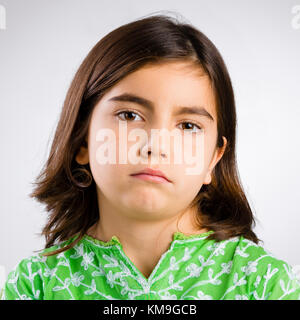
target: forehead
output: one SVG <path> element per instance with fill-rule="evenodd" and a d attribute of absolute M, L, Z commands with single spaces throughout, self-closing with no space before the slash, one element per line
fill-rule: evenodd
<path fill-rule="evenodd" d="M 102 100 L 107 101 L 113 97 L 121 94 L 125 92 L 129 92 L 135 94 L 153 102 L 154 106 L 159 110 L 171 109 L 176 106 L 197 105 L 203 107 L 216 118 L 215 95 L 208 76 L 201 67 L 189 62 L 165 62 L 163 63 L 149 64 L 126 76 L 110 89 L 104 96 Z"/>

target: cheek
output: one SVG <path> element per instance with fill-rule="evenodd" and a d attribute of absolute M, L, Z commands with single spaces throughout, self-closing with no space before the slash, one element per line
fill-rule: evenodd
<path fill-rule="evenodd" d="M 209 136 L 204 133 L 198 134 L 187 134 L 183 136 L 181 148 L 174 148 L 172 158 L 176 159 L 182 159 L 181 162 L 176 164 L 178 170 L 184 178 L 192 177 L 196 177 L 196 179 L 200 179 L 204 176 L 207 169 L 212 151 L 211 141 Z"/>
<path fill-rule="evenodd" d="M 197 176 L 185 175 L 183 171 L 181 177 L 177 177 L 175 189 L 176 190 L 175 192 L 177 196 L 174 197 L 175 202 L 179 202 L 184 203 L 185 207 L 186 206 L 193 201 L 203 186 L 204 178 L 201 174 Z"/>
<path fill-rule="evenodd" d="M 92 159 L 90 157 L 90 166 L 93 177 L 97 186 L 100 188 L 107 185 L 111 185 L 111 181 L 113 181 L 117 178 L 113 175 L 115 175 L 118 173 L 111 167 L 115 167 L 113 165 L 103 164 L 99 164 L 95 158 L 94 156 Z"/>
<path fill-rule="evenodd" d="M 96 184 L 100 187 L 103 185 L 111 184 L 111 181 L 113 181 L 117 178 L 118 174 L 118 167 L 116 164 L 116 159 L 115 155 L 116 151 L 113 135 L 104 132 L 103 128 L 99 129 L 91 132 L 91 138 L 89 141 L 89 149 L 88 147 L 89 155 L 89 161 L 92 174 Z"/>
<path fill-rule="evenodd" d="M 179 193 L 182 192 L 182 194 L 191 197 L 196 196 L 202 186 L 207 174 L 211 161 L 213 155 L 216 136 L 215 132 L 205 132 L 198 136 L 194 135 L 185 140 L 184 146 L 186 151 L 191 151 L 190 154 L 184 153 L 183 158 L 185 159 L 182 164 L 176 166 L 176 170 L 173 171 L 176 175 L 176 187 Z M 175 149 L 174 152 L 178 152 Z"/>

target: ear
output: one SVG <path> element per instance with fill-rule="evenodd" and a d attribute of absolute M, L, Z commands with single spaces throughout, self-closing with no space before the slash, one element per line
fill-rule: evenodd
<path fill-rule="evenodd" d="M 218 162 L 219 162 L 223 155 L 225 151 L 227 144 L 227 140 L 223 135 L 223 146 L 219 148 L 216 149 L 212 160 L 205 177 L 203 184 L 210 184 L 211 182 L 211 175 L 212 171 Z"/>
<path fill-rule="evenodd" d="M 83 144 L 80 148 L 80 149 L 75 158 L 78 164 L 84 165 L 88 163 L 89 162 L 89 158 L 88 149 L 87 141 L 86 138 Z"/>

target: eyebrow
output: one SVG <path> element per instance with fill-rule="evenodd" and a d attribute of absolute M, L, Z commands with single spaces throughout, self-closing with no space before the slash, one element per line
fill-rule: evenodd
<path fill-rule="evenodd" d="M 132 102 L 140 105 L 152 111 L 154 111 L 154 103 L 151 101 L 147 99 L 133 94 L 128 93 L 124 93 L 122 94 L 111 98 L 107 101 L 109 101 Z M 212 121 L 214 121 L 214 119 L 210 113 L 204 108 L 199 106 L 177 106 L 177 110 L 175 113 L 176 117 L 177 115 L 188 114 L 194 114 L 206 117 L 208 118 Z"/>

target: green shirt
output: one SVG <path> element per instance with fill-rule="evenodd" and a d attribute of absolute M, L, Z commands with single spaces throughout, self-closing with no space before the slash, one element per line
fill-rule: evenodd
<path fill-rule="evenodd" d="M 286 299 L 291 300 L 300 300 L 300 284 L 292 270 L 290 265 L 284 261 L 276 258 L 267 250 L 242 236 L 220 241 L 207 240 L 207 236 L 214 231 L 210 231 L 205 233 L 187 236 L 180 232 L 175 232 L 168 250 L 164 253 L 148 278 L 143 275 L 126 255 L 120 241 L 117 236 L 113 236 L 110 241 L 104 242 L 86 235 L 74 247 L 54 256 L 43 257 L 40 253 L 31 256 L 20 261 L 17 265 L 9 274 L 3 289 L 2 299 L 25 299 L 66 300 L 70 299 L 81 300 L 89 299 L 94 300 L 199 300 L 207 299 L 220 300 L 263 300 L 267 299 L 278 300 Z M 74 237 L 41 251 L 47 252 L 61 247 L 71 242 Z"/>

